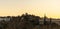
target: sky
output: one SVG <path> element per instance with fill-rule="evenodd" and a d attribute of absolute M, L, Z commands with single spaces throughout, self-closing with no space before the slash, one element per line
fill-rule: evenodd
<path fill-rule="evenodd" d="M 33 14 L 37 16 L 43 17 L 45 13 L 46 15 L 46 16 L 50 18 L 50 17 L 53 18 L 60 18 L 60 0 L 0 0 L 0 16 L 15 16 L 25 14 L 23 13 Z"/>

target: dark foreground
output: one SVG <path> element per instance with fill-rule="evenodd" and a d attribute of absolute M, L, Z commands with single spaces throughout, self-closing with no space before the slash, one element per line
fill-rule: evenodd
<path fill-rule="evenodd" d="M 7 18 L 11 18 L 10 19 L 9 21 L 5 21 L 5 20 L 0 21 L 0 29 L 60 29 L 60 25 L 56 24 L 57 23 L 45 24 L 38 24 L 41 22 L 39 21 L 40 17 L 38 16 L 32 15 L 24 14 L 26 15 L 23 14 L 22 16 L 12 17 L 8 16 Z M 1 17 L 1 18 L 5 18 L 6 17 Z"/>

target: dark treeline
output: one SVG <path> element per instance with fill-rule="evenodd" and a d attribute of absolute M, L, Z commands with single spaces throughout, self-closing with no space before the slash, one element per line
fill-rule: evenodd
<path fill-rule="evenodd" d="M 39 21 L 40 17 L 38 16 L 32 15 L 25 13 L 27 14 L 23 14 L 20 16 L 14 17 L 13 15 L 12 17 L 8 16 L 6 17 L 11 19 L 9 21 L 5 21 L 5 20 L 0 21 L 0 29 L 36 29 L 38 28 L 34 28 L 39 25 Z"/>
<path fill-rule="evenodd" d="M 24 14 L 23 14 L 20 16 L 10 16 L 4 17 L 0 17 L 0 19 L 4 19 L 0 21 L 0 29 L 60 29 L 60 25 L 59 25 L 52 21 L 52 18 L 49 18 L 44 15 L 44 17 L 42 18 L 38 16 L 33 15 L 26 13 Z M 48 20 L 50 21 L 45 21 Z M 56 19 L 55 18 L 55 20 L 56 20 Z M 59 20 L 60 20 L 60 19 L 59 18 Z M 44 21 L 41 21 L 42 20 Z"/>

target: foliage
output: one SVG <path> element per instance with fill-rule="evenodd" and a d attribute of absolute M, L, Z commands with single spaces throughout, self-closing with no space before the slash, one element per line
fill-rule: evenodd
<path fill-rule="evenodd" d="M 39 25 L 39 21 L 40 17 L 34 15 L 26 14 L 28 13 L 25 14 L 21 16 L 16 17 L 12 17 L 8 16 L 8 18 L 11 18 L 10 21 L 7 22 L 3 20 L 4 21 L 1 21 L 0 25 L 0 29 L 32 29 L 36 26 Z"/>

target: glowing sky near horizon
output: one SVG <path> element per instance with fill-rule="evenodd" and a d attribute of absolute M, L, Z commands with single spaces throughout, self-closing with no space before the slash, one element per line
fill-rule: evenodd
<path fill-rule="evenodd" d="M 0 16 L 15 16 L 20 15 L 27 12 L 27 13 L 32 14 L 43 17 L 45 13 L 47 17 L 58 18 L 60 18 L 60 0 L 0 0 Z"/>

